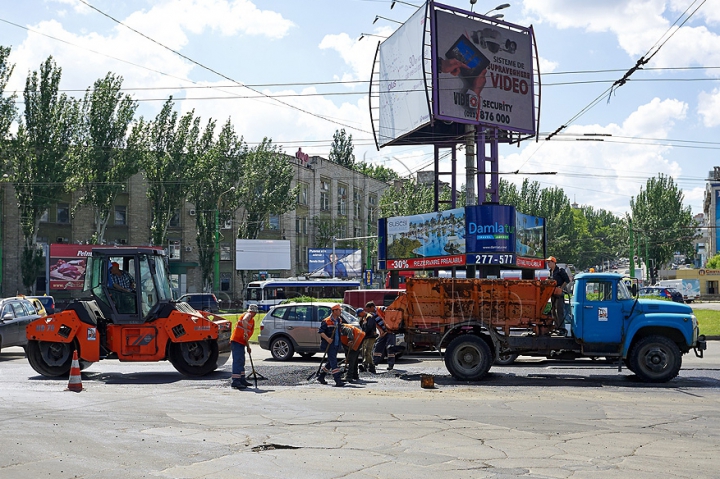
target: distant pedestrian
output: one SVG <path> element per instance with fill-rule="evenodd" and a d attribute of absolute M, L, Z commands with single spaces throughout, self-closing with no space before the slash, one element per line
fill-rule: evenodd
<path fill-rule="evenodd" d="M 342 309 L 341 304 L 334 304 L 331 309 L 331 315 L 323 320 L 318 331 L 321 338 L 321 347 L 326 353 L 326 362 L 317 378 L 318 382 L 322 384 L 327 384 L 325 377 L 328 373 L 332 375 L 335 382 L 335 386 L 340 387 L 344 386 L 345 382 L 341 378 L 341 372 L 337 362 L 337 353 L 341 346 L 340 331 L 340 326 L 343 322 L 341 315 Z"/>
<path fill-rule="evenodd" d="M 554 256 L 550 256 L 545 260 L 550 271 L 550 279 L 555 280 L 557 284 L 553 292 L 551 299 L 551 314 L 554 320 L 554 325 L 555 331 L 562 333 L 567 331 L 563 327 L 565 318 L 564 305 L 564 289 L 570 282 L 569 276 L 564 269 L 557 266 L 557 261 Z"/>
<path fill-rule="evenodd" d="M 246 381 L 245 374 L 245 349 L 251 354 L 251 348 L 249 344 L 249 339 L 253 334 L 255 325 L 254 318 L 258 310 L 258 306 L 254 304 L 249 306 L 248 310 L 238 321 L 233 332 L 231 339 L 231 350 L 233 359 L 231 381 L 231 388 L 244 389 L 251 385 Z"/>

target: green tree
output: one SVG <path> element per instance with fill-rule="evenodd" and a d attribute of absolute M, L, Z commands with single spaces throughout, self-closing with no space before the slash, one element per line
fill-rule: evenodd
<path fill-rule="evenodd" d="M 11 48 L 0 46 L 0 141 L 1 149 L 5 150 L 4 144 L 9 132 L 10 127 L 16 115 L 16 108 L 15 104 L 16 96 L 14 93 L 6 96 L 5 91 L 8 82 L 14 70 L 14 66 L 8 62 Z"/>
<path fill-rule="evenodd" d="M 684 195 L 681 189 L 676 185 L 671 177 L 660 174 L 647 180 L 645 188 L 641 188 L 640 193 L 631 199 L 632 227 L 636 231 L 635 238 L 636 244 L 643 244 L 647 240 L 650 258 L 654 258 L 658 267 L 669 263 L 676 251 L 691 257 L 694 253 L 693 246 L 696 225 L 693 219 L 691 208 L 683 205 Z M 644 252 L 639 255 L 644 257 Z"/>
<path fill-rule="evenodd" d="M 204 130 L 197 146 L 197 159 L 190 169 L 191 183 L 188 199 L 196 206 L 197 243 L 200 267 L 205 290 L 211 290 L 214 265 L 216 225 L 216 216 L 219 200 L 222 200 L 222 213 L 221 222 L 230 216 L 229 212 L 238 208 L 238 183 L 242 175 L 243 163 L 248 150 L 242 139 L 238 137 L 230 120 L 224 124 L 215 141 L 214 137 L 216 124 L 214 120 L 210 120 Z M 233 186 L 236 190 L 230 191 Z"/>
<path fill-rule="evenodd" d="M 360 173 L 382 182 L 388 182 L 399 178 L 398 174 L 395 170 L 379 165 L 370 164 L 363 161 L 355 164 L 354 169 Z"/>
<path fill-rule="evenodd" d="M 144 133 L 145 127 L 142 118 L 128 135 L 138 105 L 129 95 L 121 93 L 123 78 L 109 73 L 103 78 L 97 80 L 92 88 L 86 91 L 82 112 L 81 146 L 76 148 L 69 165 L 69 178 L 68 187 L 82 192 L 76 206 L 87 206 L 93 209 L 95 230 L 91 242 L 99 244 L 103 243 L 106 229 L 113 213 L 114 204 L 119 194 L 125 191 L 127 182 L 131 176 L 138 172 L 141 157 L 144 153 Z"/>
<path fill-rule="evenodd" d="M 328 158 L 329 160 L 338 164 L 352 169 L 355 163 L 354 148 L 352 141 L 352 135 L 347 135 L 344 129 L 337 130 L 333 136 L 333 140 Z"/>
<path fill-rule="evenodd" d="M 295 206 L 298 188 L 291 188 L 291 184 L 294 177 L 293 167 L 278 147 L 274 145 L 270 139 L 265 138 L 261 144 L 251 149 L 243 164 L 241 180 L 237 192 L 242 214 L 238 231 L 238 238 L 256 239 L 263 225 L 270 215 L 280 215 L 290 210 Z"/>
<path fill-rule="evenodd" d="M 198 157 L 201 130 L 199 117 L 194 117 L 194 110 L 187 113 L 178 120 L 178 113 L 173 111 L 174 103 L 170 97 L 149 127 L 147 134 L 148 138 L 148 150 L 142 161 L 142 166 L 148 182 L 147 194 L 151 209 L 151 222 L 150 229 L 152 244 L 164 246 L 167 242 L 167 230 L 175 211 L 181 209 L 190 191 L 190 180 L 189 173 Z"/>
<path fill-rule="evenodd" d="M 384 192 L 379 202 L 381 217 L 401 216 L 405 216 L 430 212 L 434 211 L 434 189 L 433 185 L 426 185 L 417 183 L 414 179 L 409 179 L 401 182 L 397 181 L 394 187 L 387 188 Z M 443 186 L 440 192 L 440 201 L 449 201 L 451 197 L 451 192 L 449 186 Z M 451 208 L 450 203 L 441 203 L 439 206 L 439 211 L 444 211 Z M 463 203 L 458 195 L 457 207 L 461 207 Z"/>
<path fill-rule="evenodd" d="M 720 255 L 715 255 L 708 259 L 706 263 L 705 268 L 710 269 L 720 269 Z"/>
<path fill-rule="evenodd" d="M 79 124 L 79 103 L 64 94 L 60 94 L 58 88 L 61 77 L 61 70 L 50 57 L 40 65 L 40 70 L 30 73 L 26 81 L 24 93 L 24 113 L 18 128 L 15 146 L 10 153 L 8 163 L 9 179 L 15 189 L 23 240 L 21 263 L 23 285 L 29 290 L 33 286 L 42 263 L 42 251 L 37 248 L 37 234 L 41 216 L 50 206 L 61 200 L 67 178 L 66 165 L 69 151 L 75 140 Z"/>
<path fill-rule="evenodd" d="M 347 220 L 343 218 L 334 219 L 330 218 L 323 218 L 316 216 L 312 219 L 315 230 L 315 247 L 320 248 L 328 248 L 332 247 L 332 237 L 342 237 L 347 227 Z M 335 245 L 337 247 L 345 247 L 347 242 L 341 242 Z"/>

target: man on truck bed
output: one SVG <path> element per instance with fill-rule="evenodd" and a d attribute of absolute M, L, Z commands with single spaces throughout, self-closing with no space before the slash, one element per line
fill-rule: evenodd
<path fill-rule="evenodd" d="M 563 327 L 565 315 L 564 312 L 564 297 L 563 288 L 570 282 L 569 277 L 564 269 L 557 266 L 557 259 L 553 256 L 546 258 L 546 262 L 550 271 L 550 279 L 555 280 L 557 285 L 551 298 L 551 314 L 554 319 L 555 330 L 559 332 L 561 331 L 565 331 Z"/>

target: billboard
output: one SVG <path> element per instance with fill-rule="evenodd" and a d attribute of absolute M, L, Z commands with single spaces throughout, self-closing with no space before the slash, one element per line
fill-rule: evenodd
<path fill-rule="evenodd" d="M 398 263 L 396 268 L 390 269 L 417 268 L 431 268 L 464 264 L 465 242 L 465 208 L 458 208 L 439 212 L 429 213 L 403 217 L 388 218 L 386 231 L 387 241 L 386 256 L 388 260 L 399 259 L 407 261 Z M 450 257 L 447 261 L 439 260 L 428 260 L 428 258 L 439 258 Z"/>
<path fill-rule="evenodd" d="M 427 6 L 423 5 L 413 16 L 380 45 L 379 54 L 379 133 L 378 144 L 382 146 L 430 122 L 430 110 L 424 72 L 431 72 L 430 54 L 424 52 L 424 37 L 426 25 Z"/>
<path fill-rule="evenodd" d="M 82 290 L 87 266 L 87 258 L 92 256 L 92 251 L 93 245 L 50 244 L 49 249 L 49 290 Z"/>
<path fill-rule="evenodd" d="M 379 247 L 378 256 L 380 269 L 398 270 L 403 269 L 432 269 L 470 265 L 496 265 L 535 269 L 544 268 L 545 246 L 545 218 L 517 213 L 514 206 L 504 205 L 478 205 L 438 212 L 381 219 L 378 227 Z"/>
<path fill-rule="evenodd" d="M 435 52 L 433 99 L 436 106 L 435 117 L 442 120 L 481 124 L 493 127 L 530 134 L 535 134 L 533 74 L 532 33 L 530 29 L 490 19 L 459 15 L 451 11 L 435 10 L 434 15 L 433 43 Z"/>
<path fill-rule="evenodd" d="M 258 240 L 236 239 L 236 270 L 291 270 L 290 245 L 290 240 Z"/>
<path fill-rule="evenodd" d="M 308 266 L 311 277 L 333 277 L 333 262 L 334 264 L 334 277 L 339 278 L 351 278 L 360 277 L 363 271 L 363 267 L 361 250 L 353 249 L 335 249 L 335 258 L 333 258 L 333 248 L 308 248 Z"/>

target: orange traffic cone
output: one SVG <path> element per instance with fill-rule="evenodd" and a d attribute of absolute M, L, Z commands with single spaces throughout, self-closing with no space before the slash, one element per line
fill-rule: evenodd
<path fill-rule="evenodd" d="M 73 356 L 69 378 L 69 382 L 66 391 L 81 392 L 83 389 L 81 375 L 77 350 L 74 350 Z"/>

